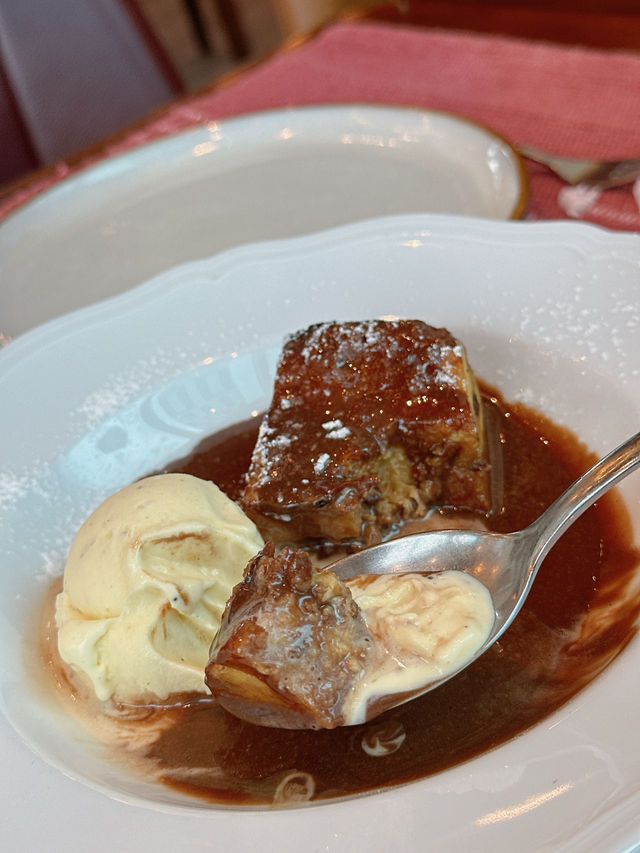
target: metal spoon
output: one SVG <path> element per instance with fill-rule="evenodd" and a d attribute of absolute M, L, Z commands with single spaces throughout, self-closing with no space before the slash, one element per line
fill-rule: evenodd
<path fill-rule="evenodd" d="M 442 530 L 419 533 L 388 541 L 337 561 L 328 567 L 343 580 L 360 575 L 400 574 L 410 572 L 434 573 L 449 569 L 468 572 L 484 584 L 492 595 L 496 615 L 492 632 L 473 657 L 457 670 L 443 678 L 428 684 L 410 699 L 437 687 L 477 659 L 504 633 L 519 612 L 530 590 L 544 557 L 572 523 L 603 494 L 640 465 L 640 432 L 596 463 L 543 512 L 539 518 L 523 530 L 506 534 L 469 530 Z"/>

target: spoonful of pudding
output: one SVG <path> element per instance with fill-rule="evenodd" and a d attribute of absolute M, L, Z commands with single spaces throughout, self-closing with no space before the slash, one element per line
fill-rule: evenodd
<path fill-rule="evenodd" d="M 438 687 L 478 659 L 504 633 L 520 611 L 546 554 L 574 521 L 601 496 L 640 465 L 640 436 L 639 432 L 601 460 L 564 491 L 539 518 L 523 530 L 505 534 L 465 529 L 437 530 L 400 537 L 342 558 L 323 570 L 314 570 L 305 551 L 286 547 L 276 555 L 274 546 L 267 546 L 249 566 L 227 605 L 206 672 L 207 685 L 223 706 L 236 715 L 256 724 L 289 728 L 329 728 L 366 722 L 383 712 Z M 423 604 L 426 617 L 415 616 Z M 379 652 L 388 640 L 386 657 Z"/>
<path fill-rule="evenodd" d="M 495 610 L 495 619 L 490 633 L 482 645 L 463 666 L 468 666 L 501 636 L 518 614 L 530 590 L 542 561 L 552 547 L 575 520 L 600 497 L 640 465 L 640 433 L 637 433 L 595 464 L 560 495 L 536 520 L 523 530 L 505 534 L 476 530 L 442 530 L 425 532 L 395 539 L 345 557 L 329 567 L 340 578 L 347 579 L 363 575 L 381 575 L 412 572 L 435 573 L 454 570 L 470 574 L 482 583 L 490 592 Z M 444 679 L 425 687 L 424 692 L 442 683 Z"/>

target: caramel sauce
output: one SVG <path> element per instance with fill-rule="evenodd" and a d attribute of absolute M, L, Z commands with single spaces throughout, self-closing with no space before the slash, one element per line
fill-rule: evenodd
<path fill-rule="evenodd" d="M 347 797 L 424 778 L 495 748 L 548 716 L 592 680 L 623 650 L 637 631 L 640 599 L 632 584 L 640 556 L 633 546 L 628 516 L 616 493 L 609 493 L 572 525 L 546 558 L 522 612 L 497 644 L 474 664 L 436 690 L 388 712 L 365 725 L 325 731 L 294 731 L 260 728 L 234 718 L 210 700 L 153 711 L 137 725 L 152 726 L 154 715 L 163 721 L 142 751 L 150 773 L 171 787 L 214 803 L 257 806 Z M 504 458 L 504 508 L 487 519 L 489 528 L 503 532 L 520 529 L 535 519 L 595 459 L 571 433 L 524 406 L 507 406 L 492 389 L 482 389 L 498 423 Z M 255 420 L 209 438 L 188 458 L 171 465 L 167 470 L 182 471 L 213 480 L 234 499 L 239 498 L 257 431 Z"/>

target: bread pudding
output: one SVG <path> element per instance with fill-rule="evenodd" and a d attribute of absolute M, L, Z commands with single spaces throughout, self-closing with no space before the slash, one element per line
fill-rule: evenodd
<path fill-rule="evenodd" d="M 210 661 L 204 673 L 207 685 L 223 707 L 241 718 L 257 724 L 277 725 L 283 728 L 333 728 L 343 723 L 342 710 L 345 698 L 363 669 L 373 641 L 349 589 L 332 571 L 314 569 L 306 551 L 285 547 L 276 556 L 273 543 L 268 543 L 248 566 L 243 579 L 234 589 L 223 615 L 221 627 L 212 645 Z"/>
<path fill-rule="evenodd" d="M 485 456 L 481 398 L 462 344 L 447 331 L 416 320 L 373 320 L 369 321 L 318 324 L 292 335 L 285 343 L 278 366 L 271 404 L 262 422 L 247 477 L 242 506 L 267 538 L 279 543 L 313 541 L 364 546 L 375 544 L 395 525 L 424 516 L 429 508 L 437 506 L 487 511 L 490 506 L 488 466 Z"/>

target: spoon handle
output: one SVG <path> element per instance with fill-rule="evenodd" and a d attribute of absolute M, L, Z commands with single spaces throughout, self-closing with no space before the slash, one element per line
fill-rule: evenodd
<path fill-rule="evenodd" d="M 526 530 L 527 535 L 535 538 L 536 542 L 532 549 L 532 571 L 536 570 L 543 558 L 571 524 L 601 496 L 640 465 L 640 431 L 630 438 L 595 464 L 560 495 Z"/>

